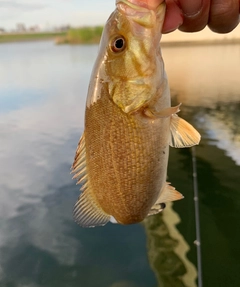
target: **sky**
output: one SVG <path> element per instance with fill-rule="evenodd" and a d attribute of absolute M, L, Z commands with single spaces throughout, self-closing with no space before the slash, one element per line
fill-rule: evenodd
<path fill-rule="evenodd" d="M 115 0 L 0 0 L 0 28 L 4 28 L 8 30 L 15 29 L 17 23 L 24 23 L 28 27 L 38 25 L 43 29 L 51 28 L 56 26 L 65 25 L 77 26 L 92 25 L 104 24 L 110 14 L 114 10 L 115 4 Z"/>

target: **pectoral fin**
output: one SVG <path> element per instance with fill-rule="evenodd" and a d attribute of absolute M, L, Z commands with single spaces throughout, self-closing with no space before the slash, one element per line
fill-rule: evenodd
<path fill-rule="evenodd" d="M 92 194 L 89 183 L 86 160 L 85 138 L 84 133 L 80 140 L 77 148 L 74 162 L 72 166 L 72 173 L 76 173 L 73 178 L 77 178 L 78 180 L 77 184 L 82 184 L 81 190 L 82 192 L 77 201 L 74 207 L 73 214 L 75 220 L 80 226 L 84 227 L 88 227 L 101 226 L 106 224 L 110 220 L 110 216 L 104 212 L 98 204 L 95 198 Z"/>
<path fill-rule="evenodd" d="M 148 108 L 147 107 L 144 111 L 145 115 L 149 116 L 147 117 L 156 118 L 164 118 L 172 116 L 174 114 L 178 113 L 180 110 L 181 102 L 180 104 L 174 107 L 170 107 L 162 110 L 160 111 L 155 111 Z"/>
<path fill-rule="evenodd" d="M 152 207 L 148 215 L 151 215 L 156 214 L 162 211 L 165 207 L 165 203 L 167 202 L 179 200 L 184 198 L 184 196 L 180 193 L 173 187 L 168 183 L 166 181 L 166 183 L 161 191 L 159 196 L 157 200 L 153 206 Z"/>
<path fill-rule="evenodd" d="M 200 139 L 201 137 L 197 130 L 191 125 L 186 121 L 179 117 L 175 114 L 173 114 L 171 118 L 170 130 L 171 136 L 169 145 L 176 148 L 190 147 L 199 144 Z"/>

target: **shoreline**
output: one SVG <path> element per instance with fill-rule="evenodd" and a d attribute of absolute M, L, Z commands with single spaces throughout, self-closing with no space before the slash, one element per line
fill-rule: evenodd
<path fill-rule="evenodd" d="M 32 41 L 51 40 L 53 40 L 53 42 L 56 37 L 64 37 L 66 34 L 66 32 L 49 32 L 51 33 L 44 32 L 34 33 L 28 32 L 30 33 L 6 33 L 0 34 L 0 44 L 5 43 L 23 42 Z"/>
<path fill-rule="evenodd" d="M 69 37 L 69 32 L 54 32 L 50 33 L 14 33 L 0 34 L 0 44 L 9 43 L 27 42 L 38 41 L 53 41 L 57 45 L 98 45 L 100 40 L 99 34 L 91 37 L 93 38 L 88 38 L 87 41 L 78 38 L 74 35 L 70 35 L 73 37 Z M 225 45 L 240 44 L 240 38 L 226 38 L 218 39 L 213 39 L 181 39 L 176 40 L 172 39 L 163 39 L 161 42 L 161 47 L 185 46 L 195 46 L 218 45 Z M 78 31 L 82 29 L 82 28 L 75 30 Z"/>
<path fill-rule="evenodd" d="M 176 41 L 162 41 L 161 43 L 161 47 L 165 47 L 182 46 L 199 46 L 216 45 L 225 45 L 240 44 L 240 39 L 220 39 L 222 40 L 216 39 L 211 39 L 213 40 L 208 39 L 206 40 L 196 40 L 188 41 L 190 40 Z"/>

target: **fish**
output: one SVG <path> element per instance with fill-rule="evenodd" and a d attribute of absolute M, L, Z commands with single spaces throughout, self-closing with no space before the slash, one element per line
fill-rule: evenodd
<path fill-rule="evenodd" d="M 127 0 L 117 0 L 115 9 L 107 21 L 102 34 L 99 51 L 90 80 L 86 103 L 84 131 L 78 144 L 72 168 L 73 178 L 78 179 L 77 184 L 81 184 L 81 193 L 73 209 L 74 220 L 82 227 L 89 227 L 102 226 L 110 222 L 126 225 L 138 223 L 148 216 L 161 212 L 164 208 L 166 202 L 182 199 L 183 195 L 179 192 L 166 181 L 169 151 L 169 146 L 177 148 L 190 147 L 199 143 L 200 135 L 190 124 L 177 115 L 180 110 L 180 104 L 172 108 L 169 86 L 160 47 L 161 32 L 164 20 L 166 7 L 164 2 L 155 9 L 150 9 L 145 4 L 138 5 Z"/>

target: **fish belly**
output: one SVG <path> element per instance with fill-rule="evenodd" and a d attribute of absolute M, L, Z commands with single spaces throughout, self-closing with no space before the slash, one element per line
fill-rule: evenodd
<path fill-rule="evenodd" d="M 156 201 L 163 186 L 166 180 L 169 144 L 169 132 L 170 118 L 152 120 L 138 113 L 132 115 L 126 114 L 118 107 L 106 96 L 102 96 L 99 100 L 86 109 L 85 128 L 86 154 L 86 161 L 90 188 L 97 202 L 106 213 L 113 216 L 119 223 L 128 224 L 139 222 L 145 218 L 153 205 Z"/>

